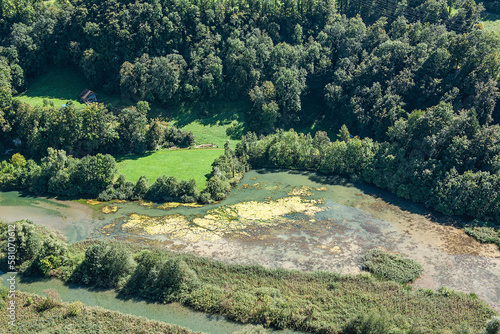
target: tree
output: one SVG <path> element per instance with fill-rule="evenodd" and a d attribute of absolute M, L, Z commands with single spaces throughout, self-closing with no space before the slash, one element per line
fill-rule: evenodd
<path fill-rule="evenodd" d="M 288 68 L 280 67 L 274 76 L 274 80 L 277 94 L 277 102 L 280 107 L 282 120 L 285 124 L 297 119 L 297 115 L 301 110 L 301 95 L 306 86 L 305 83 L 306 72 L 303 68 L 299 70 L 297 67 Z"/>
<path fill-rule="evenodd" d="M 96 156 L 85 156 L 79 161 L 72 176 L 72 180 L 80 194 L 97 197 L 99 193 L 112 183 L 116 170 L 117 172 L 115 159 L 110 155 L 97 154 Z"/>

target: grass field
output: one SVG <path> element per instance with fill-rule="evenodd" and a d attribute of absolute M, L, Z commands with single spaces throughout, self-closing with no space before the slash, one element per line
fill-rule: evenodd
<path fill-rule="evenodd" d="M 82 75 L 72 69 L 66 68 L 64 69 L 55 69 L 35 79 L 31 84 L 27 90 L 16 97 L 22 101 L 34 105 L 42 105 L 44 100 L 48 100 L 49 102 L 53 102 L 56 107 L 60 107 L 68 101 L 72 101 L 75 106 L 80 107 L 85 106 L 79 102 L 79 95 L 85 88 L 89 88 L 88 85 Z"/>
<path fill-rule="evenodd" d="M 498 33 L 500 33 L 500 15 L 497 15 L 489 13 L 483 13 L 481 16 L 481 22 L 483 26 L 486 31 L 494 31 Z"/>
<path fill-rule="evenodd" d="M 172 124 L 184 130 L 193 132 L 197 144 L 216 144 L 219 149 L 185 150 L 165 150 L 142 155 L 131 155 L 116 156 L 118 164 L 118 174 L 124 174 L 128 180 L 135 182 L 142 175 L 146 175 L 152 183 L 157 177 L 164 174 L 182 179 L 195 179 L 199 188 L 204 188 L 205 182 L 205 175 L 211 171 L 211 165 L 215 158 L 222 154 L 224 144 L 228 138 L 234 148 L 240 136 L 246 132 L 244 115 L 249 107 L 248 103 L 241 101 L 232 102 L 224 101 L 210 101 L 208 102 L 180 103 L 175 105 L 165 105 L 150 103 L 151 110 L 148 116 L 152 118 L 157 117 L 168 121 Z M 86 88 L 94 90 L 99 98 L 105 103 L 120 109 L 135 105 L 136 101 L 116 95 L 107 95 L 98 89 L 89 86 L 82 74 L 70 68 L 53 69 L 34 80 L 26 91 L 16 97 L 22 101 L 34 105 L 42 105 L 44 100 L 54 103 L 55 107 L 60 107 L 70 99 L 77 108 L 85 106 L 78 102 L 79 94 Z"/>
<path fill-rule="evenodd" d="M 206 102 L 183 103 L 167 108 L 167 116 L 173 125 L 187 131 L 192 131 L 198 144 L 206 144 L 210 143 L 215 144 L 222 148 L 226 140 L 229 139 L 233 148 L 239 140 L 240 136 L 247 132 L 245 118 L 245 113 L 251 106 L 245 101 L 210 101 Z"/>
<path fill-rule="evenodd" d="M 198 189 L 202 190 L 205 186 L 206 180 L 204 175 L 211 171 L 211 165 L 215 159 L 223 153 L 223 149 L 194 149 L 172 150 L 164 150 L 144 155 L 133 155 L 131 154 L 117 157 L 118 174 L 124 174 L 129 181 L 136 182 L 141 175 L 146 175 L 151 183 L 155 181 L 157 177 L 163 175 L 174 176 L 179 179 L 187 180 L 193 178 L 197 182 Z"/>

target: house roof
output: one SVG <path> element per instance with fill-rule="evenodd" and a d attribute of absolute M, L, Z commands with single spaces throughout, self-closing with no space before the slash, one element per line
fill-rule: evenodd
<path fill-rule="evenodd" d="M 84 100 L 87 99 L 88 96 L 93 94 L 94 95 L 96 94 L 92 91 L 88 89 L 86 89 L 80 94 L 80 98 Z"/>

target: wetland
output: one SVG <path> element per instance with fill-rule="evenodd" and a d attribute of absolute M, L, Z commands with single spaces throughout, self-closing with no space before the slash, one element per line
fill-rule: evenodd
<path fill-rule="evenodd" d="M 381 248 L 417 261 L 425 267 L 422 275 L 411 285 L 436 290 L 444 286 L 468 293 L 474 293 L 496 310 L 500 312 L 500 251 L 496 245 L 480 243 L 463 232 L 460 219 L 431 212 L 422 206 L 399 198 L 380 189 L 362 184 L 352 184 L 341 178 L 299 171 L 261 169 L 248 172 L 224 201 L 204 206 L 175 204 L 159 205 L 147 202 L 125 202 L 103 203 L 92 201 L 86 204 L 76 202 L 25 196 L 17 192 L 0 192 L 0 217 L 8 221 L 26 219 L 61 231 L 71 243 L 87 239 L 112 238 L 156 245 L 172 250 L 194 254 L 230 263 L 262 265 L 271 268 L 297 269 L 303 271 L 321 270 L 352 274 L 360 273 L 363 255 L 372 248 Z"/>

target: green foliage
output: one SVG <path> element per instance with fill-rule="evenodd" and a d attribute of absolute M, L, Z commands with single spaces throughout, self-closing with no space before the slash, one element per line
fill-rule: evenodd
<path fill-rule="evenodd" d="M 122 244 L 103 241 L 89 247 L 85 253 L 85 259 L 79 268 L 73 274 L 69 280 L 85 284 L 95 284 L 104 287 L 118 287 L 124 279 L 132 273 L 134 265 L 132 261 L 132 254 Z"/>
<path fill-rule="evenodd" d="M 30 333 L 100 333 L 132 333 L 136 332 L 149 333 L 202 334 L 202 332 L 196 332 L 177 326 L 158 321 L 150 320 L 145 318 L 108 310 L 98 307 L 85 306 L 81 305 L 79 307 L 80 313 L 75 316 L 69 312 L 73 306 L 78 305 L 79 302 L 71 303 L 60 302 L 60 307 L 56 307 L 47 312 L 39 312 L 37 307 L 30 306 L 27 300 L 32 299 L 35 305 L 42 303 L 44 298 L 36 295 L 28 294 L 18 291 L 16 295 L 16 329 L 8 332 L 17 333 L 25 332 Z M 8 323 L 8 313 L 2 311 L 0 314 L 0 321 L 4 324 Z"/>
<path fill-rule="evenodd" d="M 47 289 L 43 292 L 47 295 L 37 306 L 38 311 L 41 312 L 49 310 L 61 305 L 61 300 L 60 296 L 56 290 L 52 289 Z"/>
<path fill-rule="evenodd" d="M 69 305 L 67 315 L 73 317 L 79 316 L 82 313 L 83 305 L 80 301 L 75 301 Z"/>
<path fill-rule="evenodd" d="M 484 226 L 473 226 L 471 227 L 465 227 L 464 229 L 467 234 L 475 238 L 481 242 L 486 243 L 492 243 L 497 244 L 500 248 L 500 229 L 492 227 Z M 479 222 L 478 223 L 479 225 L 483 225 Z"/>
<path fill-rule="evenodd" d="M 10 162 L 14 167 L 15 168 L 24 168 L 26 165 L 26 160 L 23 155 L 19 154 L 21 153 L 16 153 L 11 157 Z"/>
<path fill-rule="evenodd" d="M 392 254 L 380 249 L 369 250 L 363 259 L 362 265 L 363 269 L 381 277 L 403 283 L 408 283 L 418 278 L 423 270 L 422 265 L 411 259 L 403 257 L 399 255 Z"/>
<path fill-rule="evenodd" d="M 146 250 L 139 253 L 134 257 L 137 262 L 137 268 L 125 287 L 124 291 L 128 293 L 135 293 L 159 301 L 166 302 L 174 300 L 192 292 L 200 287 L 201 283 L 196 273 L 180 258 L 166 258 L 156 253 Z"/>
<path fill-rule="evenodd" d="M 487 320 L 497 314 L 484 303 L 476 297 L 444 288 L 438 291 L 419 289 L 411 290 L 398 283 L 374 278 L 372 274 L 347 275 L 325 272 L 308 273 L 281 269 L 269 269 L 259 266 L 230 265 L 204 258 L 178 254 L 154 247 L 124 243 L 88 242 L 72 244 L 72 251 L 79 252 L 86 249 L 84 262 L 79 266 L 70 265 L 74 270 L 69 280 L 75 282 L 98 284 L 102 286 L 110 286 L 109 282 L 116 282 L 120 293 L 129 296 L 138 295 L 153 301 L 164 302 L 180 302 L 197 310 L 226 316 L 237 321 L 259 324 L 276 328 L 291 328 L 316 332 L 338 332 L 349 324 L 348 320 L 357 317 L 366 322 L 352 321 L 353 328 L 363 328 L 365 322 L 378 329 L 380 317 L 357 316 L 368 312 L 380 310 L 380 304 L 384 305 L 383 326 L 390 333 L 420 332 L 424 333 L 451 330 L 462 324 L 476 330 L 482 329 Z M 60 277 L 66 277 L 65 264 L 53 273 Z M 131 260 L 132 249 L 134 253 L 135 268 L 121 265 Z M 122 275 L 117 281 L 116 274 Z"/>
<path fill-rule="evenodd" d="M 0 276 L 0 308 L 2 308 L 5 304 L 5 299 L 7 298 L 8 294 L 9 288 L 3 285 L 2 282 L 3 280 Z"/>
<path fill-rule="evenodd" d="M 485 327 L 481 333 L 482 334 L 499 334 L 500 332 L 500 317 L 496 316 L 497 317 L 494 317 L 486 323 Z"/>
<path fill-rule="evenodd" d="M 371 313 L 367 314 L 362 314 L 351 320 L 349 322 L 344 329 L 342 333 L 345 334 L 387 334 L 392 333 L 391 328 L 387 321 L 386 317 L 380 315 L 375 313 Z"/>
<path fill-rule="evenodd" d="M 39 260 L 39 266 L 42 271 L 44 275 L 48 275 L 50 271 L 58 267 L 62 264 L 62 262 L 61 258 L 53 255 L 49 255 L 49 256 Z"/>

